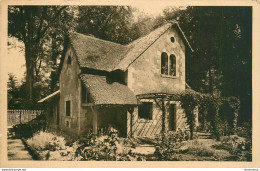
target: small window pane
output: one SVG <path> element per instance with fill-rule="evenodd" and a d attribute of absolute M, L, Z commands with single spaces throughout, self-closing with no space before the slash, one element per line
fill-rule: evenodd
<path fill-rule="evenodd" d="M 144 118 L 142 119 L 152 120 L 153 104 L 152 102 L 144 102 L 139 106 L 138 107 L 138 118 Z"/>
<path fill-rule="evenodd" d="M 168 57 L 167 53 L 163 52 L 161 55 L 161 74 L 165 74 L 168 75 Z"/>
<path fill-rule="evenodd" d="M 169 71 L 169 75 L 176 76 L 176 57 L 172 54 L 171 53 L 170 58 Z"/>

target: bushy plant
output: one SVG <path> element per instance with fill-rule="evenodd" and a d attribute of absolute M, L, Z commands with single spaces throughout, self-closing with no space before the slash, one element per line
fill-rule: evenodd
<path fill-rule="evenodd" d="M 198 156 L 202 156 L 209 157 L 214 156 L 214 150 L 213 150 L 210 148 L 204 145 L 200 144 L 199 145 L 195 145 L 191 147 L 188 147 L 187 152 L 187 154 L 192 154 Z"/>
<path fill-rule="evenodd" d="M 228 152 L 232 155 L 228 157 L 228 160 L 241 161 L 250 161 L 252 160 L 252 156 L 249 154 L 252 154 L 252 152 L 250 148 L 250 144 L 247 143 L 244 138 L 238 137 L 237 135 L 233 135 L 231 136 L 227 136 L 221 137 L 221 143 L 213 146 L 214 148 L 219 149 L 223 149 L 228 151 Z"/>
<path fill-rule="evenodd" d="M 129 147 L 126 147 L 127 140 L 122 140 L 122 139 L 117 136 L 118 132 L 116 129 L 112 128 L 108 130 L 107 135 L 104 135 L 99 137 L 92 135 L 90 135 L 79 141 L 78 142 L 78 147 L 75 154 L 76 156 L 75 160 L 93 160 L 112 161 L 142 161 L 146 158 L 142 155 L 136 154 L 131 151 Z"/>
<path fill-rule="evenodd" d="M 30 138 L 31 137 L 36 133 L 43 130 L 43 132 L 46 128 L 46 116 L 43 114 L 41 114 L 34 119 L 24 124 L 20 124 L 14 125 L 11 131 L 14 132 L 15 136 L 18 137 Z"/>
<path fill-rule="evenodd" d="M 154 153 L 154 155 L 156 158 L 156 160 L 163 161 L 167 161 L 180 160 L 182 159 L 181 155 L 176 155 L 176 151 L 183 145 L 183 141 L 187 140 L 189 138 L 189 134 L 185 131 L 179 129 L 179 130 L 175 132 L 171 132 L 165 133 L 164 134 L 157 137 L 157 142 L 156 149 Z"/>
<path fill-rule="evenodd" d="M 66 147 L 66 142 L 64 138 L 60 136 L 55 135 L 51 133 L 40 131 L 40 132 L 33 135 L 33 137 L 28 139 L 27 141 L 28 145 L 29 145 L 33 148 L 39 151 L 48 150 L 52 151 L 65 149 Z"/>
<path fill-rule="evenodd" d="M 64 137 L 53 134 L 54 133 L 40 131 L 40 132 L 34 134 L 31 138 L 27 139 L 27 143 L 29 147 L 30 148 L 38 153 L 38 154 L 42 160 L 75 160 L 75 153 L 78 146 L 77 142 L 73 143 L 71 146 L 65 145 L 67 144 Z"/>

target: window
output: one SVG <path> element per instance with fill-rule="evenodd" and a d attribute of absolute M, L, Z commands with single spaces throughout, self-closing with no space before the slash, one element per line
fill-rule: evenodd
<path fill-rule="evenodd" d="M 66 116 L 70 116 L 70 112 L 71 106 L 70 105 L 70 101 L 66 101 Z"/>
<path fill-rule="evenodd" d="M 71 63 L 71 56 L 69 55 L 67 60 L 67 64 L 70 65 Z"/>
<path fill-rule="evenodd" d="M 175 55 L 171 54 L 170 57 L 169 71 L 169 75 L 176 76 L 176 59 Z"/>
<path fill-rule="evenodd" d="M 69 127 L 69 121 L 66 121 L 66 127 Z"/>
<path fill-rule="evenodd" d="M 86 88 L 83 82 L 81 84 L 81 92 L 82 90 L 81 95 L 81 101 L 82 103 L 86 103 L 87 101 L 87 97 Z"/>
<path fill-rule="evenodd" d="M 172 43 L 176 42 L 175 41 L 175 38 L 173 37 L 170 38 Z"/>
<path fill-rule="evenodd" d="M 161 74 L 166 74 L 167 76 L 168 70 L 168 57 L 167 53 L 163 52 L 161 55 Z"/>
<path fill-rule="evenodd" d="M 139 119 L 143 119 L 152 120 L 153 104 L 152 102 L 144 102 L 139 106 L 138 107 L 138 117 Z"/>
<path fill-rule="evenodd" d="M 165 75 L 176 76 L 176 59 L 175 55 L 172 54 L 168 57 L 167 53 L 163 52 L 161 55 L 161 74 Z"/>

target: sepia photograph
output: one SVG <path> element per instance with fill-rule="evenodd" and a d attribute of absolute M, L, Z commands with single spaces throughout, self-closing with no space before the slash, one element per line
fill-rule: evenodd
<path fill-rule="evenodd" d="M 253 7 L 248 5 L 240 6 L 205 6 L 162 4 L 158 3 L 156 8 L 137 4 L 121 5 L 7 5 L 7 53 L 5 66 L 7 103 L 6 121 L 7 129 L 1 133 L 6 135 L 8 161 L 199 161 L 252 162 L 254 145 L 252 135 L 253 126 L 252 85 L 252 77 Z"/>

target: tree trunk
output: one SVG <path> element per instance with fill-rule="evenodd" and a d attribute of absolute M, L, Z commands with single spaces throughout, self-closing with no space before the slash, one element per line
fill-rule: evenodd
<path fill-rule="evenodd" d="M 27 93 L 28 97 L 27 95 L 27 99 L 30 103 L 33 99 L 33 91 L 34 75 L 34 59 L 32 51 L 32 47 L 29 42 L 28 44 L 25 44 L 25 50 L 26 66 L 26 79 Z"/>
<path fill-rule="evenodd" d="M 56 67 L 57 63 L 56 60 L 58 55 L 57 52 L 56 41 L 55 43 L 56 39 L 56 35 L 54 32 L 52 35 L 52 54 L 51 59 L 53 63 L 54 64 L 52 65 Z M 56 86 L 57 80 L 56 75 L 56 71 L 51 71 L 50 80 L 51 78 L 50 89 L 51 87 L 51 92 L 54 92 Z M 54 67 L 53 68 L 54 70 Z"/>

